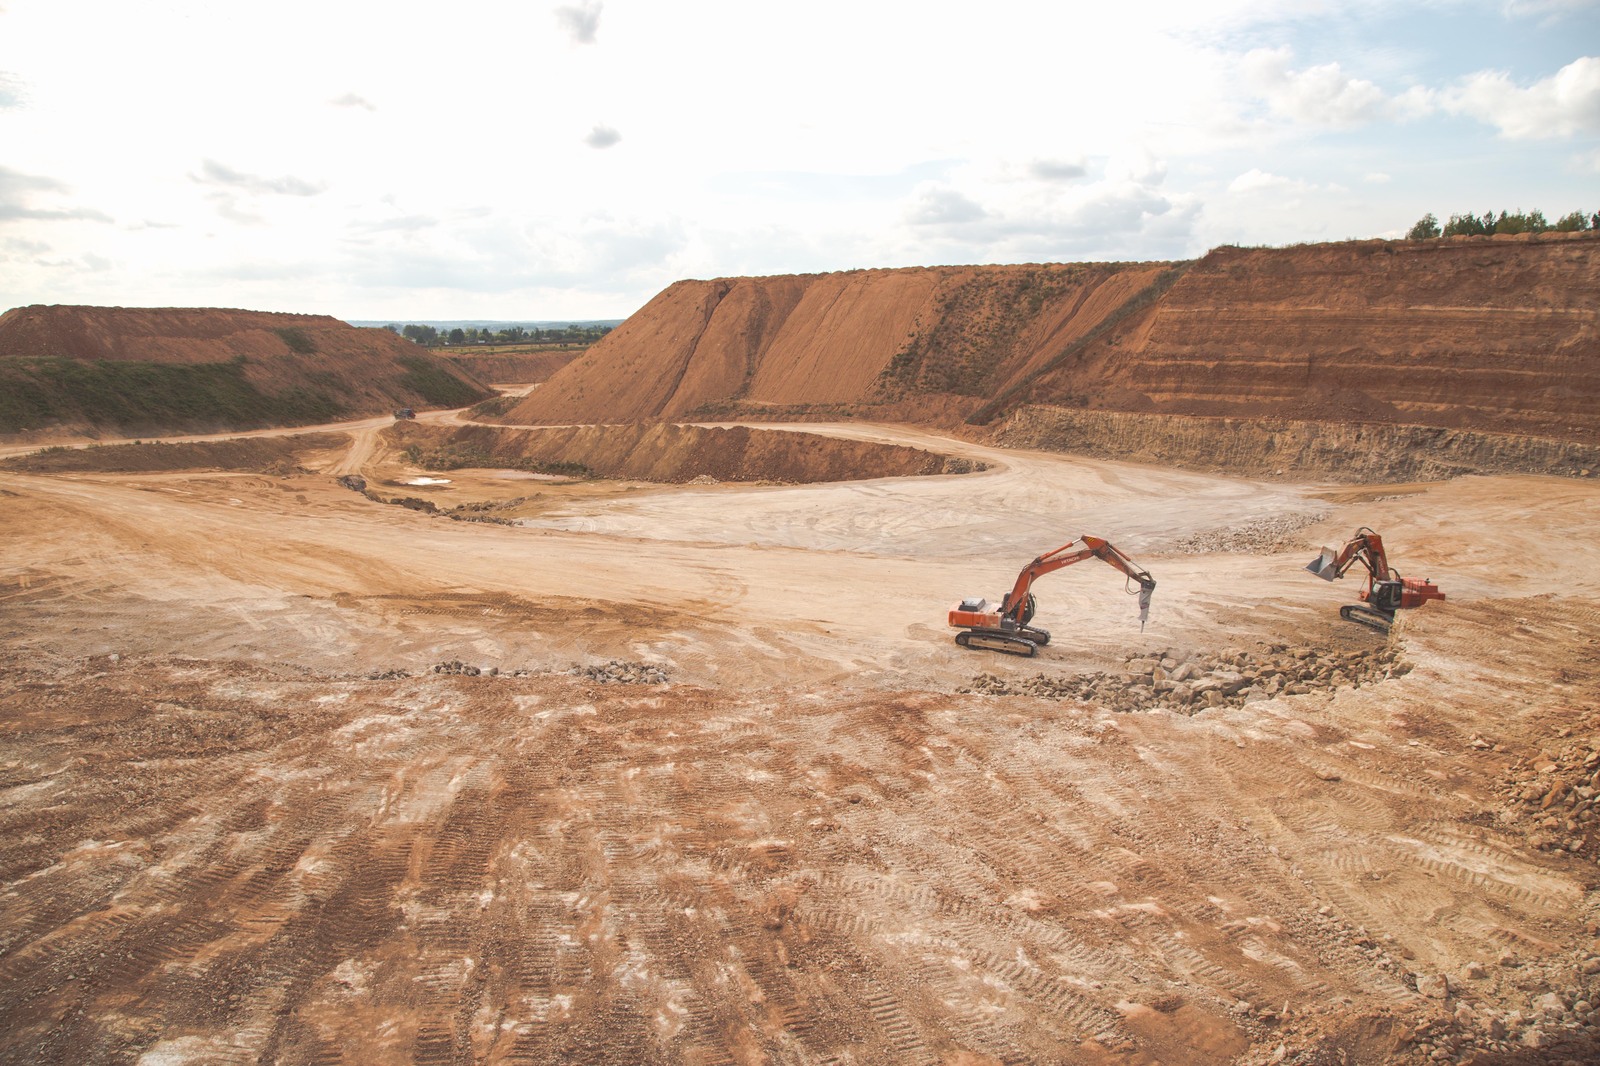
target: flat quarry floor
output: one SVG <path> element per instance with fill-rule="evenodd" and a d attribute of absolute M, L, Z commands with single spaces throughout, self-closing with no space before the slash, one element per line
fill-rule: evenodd
<path fill-rule="evenodd" d="M 1501 477 L 1395 487 L 1268 482 L 979 447 L 889 426 L 794 427 L 922 447 L 987 463 L 979 473 L 810 485 L 553 485 L 496 472 L 410 469 L 360 426 L 278 472 L 0 473 L 0 1061 L 67 1063 L 867 1063 L 1588 1062 L 1600 1055 L 1600 846 L 1594 805 L 1600 766 L 1600 487 L 1593 480 Z M 1033 660 L 957 648 L 944 614 L 962 596 L 1000 597 L 1028 559 L 1087 534 L 1108 538 L 1158 579 L 1146 628 L 1121 574 L 1093 560 L 1039 580 L 1037 618 L 1055 637 Z M 1301 568 L 1364 525 L 1381 532 L 1401 573 L 1434 579 L 1450 598 L 1404 614 L 1387 637 L 1338 620 L 1361 580 L 1324 583 Z M 360 472 L 380 495 L 424 495 L 441 508 L 487 500 L 499 522 L 467 522 L 374 501 L 336 480 Z M 449 484 L 384 488 L 423 475 Z"/>

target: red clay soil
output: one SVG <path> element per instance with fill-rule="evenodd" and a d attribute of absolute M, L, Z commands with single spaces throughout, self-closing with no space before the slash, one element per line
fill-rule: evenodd
<path fill-rule="evenodd" d="M 1040 382 L 1033 398 L 1056 403 L 1072 396 L 1092 407 L 1189 415 L 1267 416 L 1318 421 L 1413 424 L 1595 441 L 1600 422 L 1600 241 L 1587 233 L 1420 241 L 1367 241 L 1276 250 L 1219 248 L 1192 266 L 1162 299 L 1130 329 Z"/>
<path fill-rule="evenodd" d="M 1093 264 L 928 268 L 677 282 L 511 411 L 508 423 L 619 422 L 721 415 L 798 417 L 911 410 L 998 418 L 1026 402 L 1130 412 L 1415 424 L 1592 440 L 1600 424 L 1600 236 L 1583 233 L 1423 241 L 1364 241 L 1280 249 L 1220 249 L 1191 264 Z"/>
<path fill-rule="evenodd" d="M 1056 264 L 1016 266 L 918 268 L 675 283 L 512 411 L 505 420 L 522 423 L 628 421 L 683 417 L 736 402 L 742 415 L 777 407 L 792 415 L 800 407 L 944 400 L 966 413 L 1058 349 L 1092 328 L 1163 271 L 1165 264 Z"/>

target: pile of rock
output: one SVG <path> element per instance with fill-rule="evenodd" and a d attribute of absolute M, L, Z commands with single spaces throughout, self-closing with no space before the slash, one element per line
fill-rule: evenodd
<path fill-rule="evenodd" d="M 1535 846 L 1546 851 L 1563 850 L 1595 857 L 1600 851 L 1600 803 L 1600 736 L 1571 741 L 1554 751 L 1540 755 L 1512 771 L 1498 788 L 1508 801 L 1504 820 L 1512 822 L 1532 821 L 1534 829 L 1528 840 Z M 1474 737 L 1473 746 L 1489 746 L 1487 741 Z"/>
<path fill-rule="evenodd" d="M 497 667 L 492 667 L 485 671 L 479 667 L 466 664 L 458 660 L 453 660 L 434 665 L 431 671 L 436 674 L 442 674 L 468 676 L 479 676 L 486 673 L 490 676 L 497 676 L 500 672 Z"/>
<path fill-rule="evenodd" d="M 1199 655 L 1180 649 L 1128 657 L 1122 671 L 1012 679 L 984 673 L 960 691 L 992 695 L 1026 695 L 1080 701 L 1122 712 L 1164 709 L 1185 714 L 1282 696 L 1301 695 L 1372 683 L 1410 672 L 1393 644 L 1346 652 L 1274 643 L 1258 651 L 1229 649 L 1216 656 Z"/>
<path fill-rule="evenodd" d="M 1298 535 L 1299 531 L 1324 519 L 1327 513 L 1277 515 L 1243 525 L 1203 530 L 1180 539 L 1172 550 L 1181 554 L 1229 553 L 1234 554 L 1270 554 L 1305 547 L 1305 541 Z"/>
<path fill-rule="evenodd" d="M 1418 994 L 1440 1002 L 1440 1009 L 1399 1036 L 1426 1061 L 1469 1062 L 1493 1055 L 1495 1061 L 1595 1061 L 1600 1018 L 1590 1001 L 1600 1000 L 1600 984 L 1593 975 L 1600 972 L 1600 957 L 1592 955 L 1565 974 L 1526 967 L 1516 955 L 1506 952 L 1493 968 L 1470 962 L 1459 979 L 1442 975 L 1417 976 L 1414 981 Z M 1501 995 L 1482 996 L 1497 985 L 1515 1001 L 1527 996 L 1525 1009 L 1501 1010 L 1492 1004 Z M 1506 1059 L 1501 1056 L 1527 1055 L 1530 1050 L 1541 1052 L 1534 1057 Z"/>
<path fill-rule="evenodd" d="M 397 668 L 370 672 L 364 676 L 366 680 L 382 680 L 403 679 L 411 676 L 407 671 Z"/>
<path fill-rule="evenodd" d="M 571 676 L 582 677 L 602 683 L 631 684 L 667 684 L 669 679 L 665 671 L 651 664 L 613 660 L 603 664 L 585 666 L 576 664 L 566 672 Z"/>

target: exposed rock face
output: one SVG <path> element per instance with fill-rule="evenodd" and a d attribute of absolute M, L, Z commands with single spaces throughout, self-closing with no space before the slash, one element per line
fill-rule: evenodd
<path fill-rule="evenodd" d="M 1139 414 L 1044 406 L 1024 406 L 994 428 L 994 440 L 1008 447 L 1065 452 L 1093 457 L 1267 476 L 1292 472 L 1346 482 L 1441 480 L 1465 474 L 1535 473 L 1562 476 L 1592 476 L 1600 467 L 1600 440 L 1589 434 L 1589 443 L 1539 437 L 1415 425 L 1297 421 L 1259 417 L 1204 418 L 1165 414 Z"/>
<path fill-rule="evenodd" d="M 1422 426 L 1600 444 L 1600 236 L 1582 233 L 1421 241 L 1367 241 L 1281 249 L 1222 248 L 1191 264 L 1085 264 L 907 269 L 676 283 L 510 412 L 508 423 L 630 422 L 689 417 L 836 417 L 842 412 L 929 422 L 929 412 L 994 425 L 1025 404 L 1131 413 Z"/>
<path fill-rule="evenodd" d="M 1217 249 L 1192 266 L 1134 327 L 1040 382 L 1033 398 L 1059 404 L 1071 397 L 1090 407 L 1196 415 L 1266 416 L 1300 420 L 1411 424 L 1591 440 L 1600 423 L 1600 240 L 1587 234 L 1413 241 L 1368 241 L 1284 249 Z"/>
<path fill-rule="evenodd" d="M 373 416 L 402 407 L 418 408 L 465 405 L 493 394 L 467 372 L 385 329 L 357 328 L 328 316 L 195 308 L 130 308 L 33 305 L 0 314 L 0 387 L 19 399 L 0 412 L 0 432 L 53 428 L 159 432 L 304 424 L 335 418 Z"/>

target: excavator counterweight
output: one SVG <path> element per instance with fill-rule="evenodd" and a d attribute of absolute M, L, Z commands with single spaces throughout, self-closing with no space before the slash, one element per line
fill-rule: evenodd
<path fill-rule="evenodd" d="M 957 645 L 1031 657 L 1052 638 L 1049 631 L 1029 624 L 1034 616 L 1037 604 L 1031 589 L 1033 581 L 1043 575 L 1090 558 L 1098 558 L 1122 572 L 1139 596 L 1141 630 L 1148 617 L 1149 605 L 1155 582 L 1149 574 L 1104 539 L 1086 536 L 1081 538 L 1082 547 L 1073 550 L 1076 542 L 1070 542 L 1033 560 L 1020 571 L 1011 591 L 997 605 L 985 598 L 965 598 L 949 610 L 948 625 L 963 630 L 954 637 Z"/>

